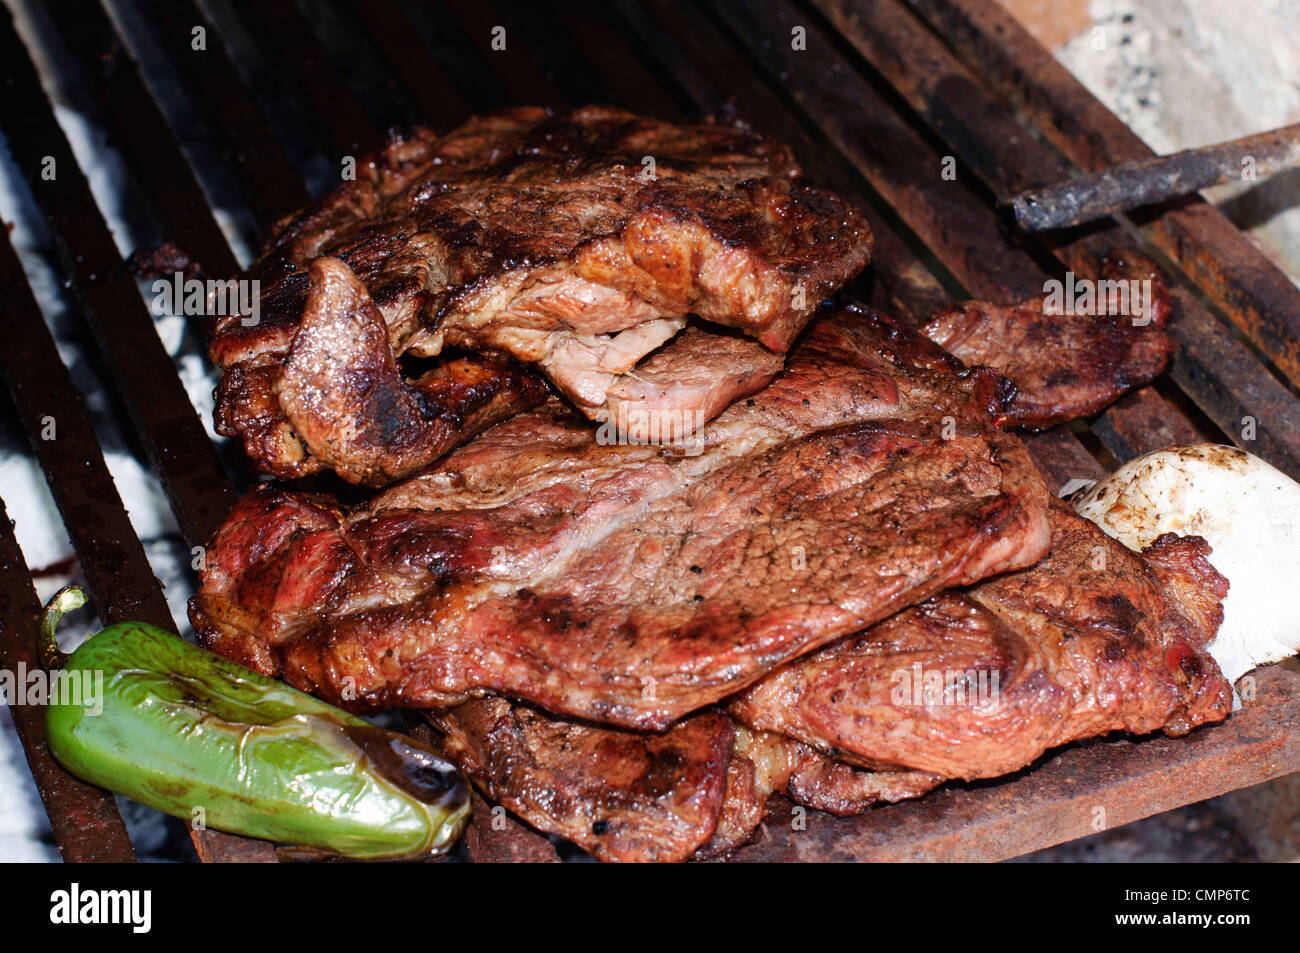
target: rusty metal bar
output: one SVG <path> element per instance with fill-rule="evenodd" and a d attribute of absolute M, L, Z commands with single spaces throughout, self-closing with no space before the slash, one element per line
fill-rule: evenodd
<path fill-rule="evenodd" d="M 149 185 L 149 198 L 166 226 L 169 237 L 211 276 L 235 275 L 239 267 L 200 184 L 135 64 L 104 11 L 94 2 L 81 5 L 78 16 L 61 25 L 60 34 L 88 79 L 86 93 L 93 99 L 113 138 L 113 142 L 138 180 Z"/>
<path fill-rule="evenodd" d="M 1139 740 L 1097 740 L 1054 753 L 1030 772 L 991 784 L 947 786 L 916 801 L 878 807 L 857 818 L 839 818 L 807 811 L 805 830 L 794 829 L 788 811 L 769 816 L 758 842 L 738 851 L 734 860 L 754 862 L 939 861 L 967 862 L 996 861 L 1116 827 L 1162 812 L 1178 804 L 1197 802 L 1300 770 L 1300 673 L 1276 664 L 1255 672 L 1256 697 L 1224 723 L 1203 727 L 1183 738 L 1149 737 Z"/>
<path fill-rule="evenodd" d="M 982 298 L 1005 301 L 1026 298 L 1042 291 L 1048 274 L 1034 257 L 1001 230 L 996 215 L 964 181 L 955 156 L 941 157 L 905 123 L 865 78 L 834 48 L 832 40 L 809 16 L 778 0 L 721 0 L 713 4 L 722 22 L 734 32 L 769 73 L 780 72 L 790 93 L 965 285 Z M 789 40 L 795 28 L 803 29 L 807 49 L 799 49 Z M 1090 272 L 1096 263 L 1095 253 L 1083 266 Z M 984 146 L 988 161 L 992 161 L 991 148 Z"/>
<path fill-rule="evenodd" d="M 130 522 L 85 411 L 82 398 L 60 358 L 57 346 L 42 316 L 10 243 L 0 243 L 0 282 L 10 306 L 7 321 L 0 325 L 0 371 L 19 411 L 94 598 L 97 612 L 107 623 L 138 619 L 175 633 L 175 627 L 166 599 Z M 209 831 L 195 832 L 196 848 L 212 857 L 254 859 L 267 853 L 266 845 Z"/>
<path fill-rule="evenodd" d="M 193 545 L 207 541 L 235 499 L 215 451 L 184 390 L 173 361 L 157 335 L 151 315 L 124 264 L 46 97 L 34 68 L 6 13 L 0 25 L 0 56 L 6 64 L 8 88 L 0 108 L 0 119 L 14 159 L 48 224 L 68 277 L 84 308 L 91 329 L 151 463 L 175 508 L 182 535 Z M 47 180 L 41 174 L 53 162 L 55 179 Z"/>
<path fill-rule="evenodd" d="M 1201 442 L 1204 438 L 1184 417 L 1168 413 L 1169 406 L 1152 387 L 1146 387 L 1122 397 L 1115 407 L 1116 413 L 1104 415 L 1091 427 L 1099 438 L 1122 462 L 1148 452 L 1182 444 Z"/>
<path fill-rule="evenodd" d="M 82 782 L 69 774 L 52 758 L 45 740 L 45 709 L 29 705 L 10 705 L 10 713 L 51 826 L 56 846 L 66 862 L 133 862 L 136 856 L 112 794 Z M 36 648 L 35 637 L 41 608 L 13 532 L 9 516 L 0 500 L 0 666 L 15 673 L 21 667 L 31 672 L 42 667 Z"/>
<path fill-rule="evenodd" d="M 144 555 L 118 500 L 116 512 L 111 506 L 117 495 L 85 413 L 82 399 L 62 363 L 10 240 L 0 241 L 0 285 L 7 303 L 7 320 L 0 324 L 0 373 L 43 469 L 79 554 L 86 553 L 86 575 L 93 591 L 107 593 L 122 581 L 115 568 L 135 573 Z M 41 707 L 12 705 L 10 709 L 61 852 L 68 861 L 133 861 L 134 853 L 112 796 L 70 776 L 54 762 L 44 742 L 44 711 Z M 43 669 L 35 642 L 40 607 L 8 520 L 0 501 L 0 648 L 7 671 Z M 159 621 L 171 623 L 165 600 L 149 599 L 148 611 Z M 145 608 L 128 595 L 113 607 L 125 617 Z M 159 601 L 164 618 L 158 618 Z"/>
<path fill-rule="evenodd" d="M 993 192 L 1022 188 L 1032 182 L 1059 178 L 1068 172 L 1064 162 L 1019 125 L 1006 105 L 992 97 L 938 39 L 893 1 L 866 4 L 847 0 L 819 0 L 818 6 L 832 24 L 961 157 L 962 161 Z M 1291 473 L 1300 473 L 1300 406 L 1240 342 L 1206 333 L 1218 323 L 1194 296 L 1176 293 L 1177 315 L 1171 331 L 1181 344 L 1172 376 L 1225 434 L 1241 436 L 1242 418 L 1253 414 L 1259 421 L 1251 448 Z M 1113 225 L 1044 238 L 1054 255 L 1068 267 L 1085 274 L 1108 249 L 1132 243 L 1129 234 Z M 1133 432 L 1145 419 L 1123 420 L 1133 405 L 1122 402 L 1109 409 L 1096 424 L 1099 434 L 1122 460 L 1127 442 L 1115 443 L 1109 439 L 1119 431 Z"/>
<path fill-rule="evenodd" d="M 1180 151 L 1171 155 L 1127 163 L 1045 187 L 1027 190 L 1005 200 L 1012 209 L 1019 227 L 1031 232 L 1070 226 L 1146 206 L 1157 204 L 1244 177 L 1246 171 L 1259 178 L 1300 165 L 1300 123 L 1290 126 L 1218 144 Z"/>
<path fill-rule="evenodd" d="M 710 3 L 721 29 L 734 35 L 761 70 L 774 77 L 935 254 L 976 297 L 996 301 L 1016 301 L 1041 293 L 1048 275 L 1026 250 L 1000 229 L 994 214 L 958 173 L 955 178 L 945 175 L 945 157 L 936 153 L 833 48 L 829 37 L 802 12 L 773 0 L 718 0 Z M 807 49 L 793 49 L 790 36 L 796 26 L 805 29 Z"/>
<path fill-rule="evenodd" d="M 965 59 L 977 64 L 980 75 L 1025 112 L 1042 134 L 1085 172 L 1095 172 L 1119 163 L 1149 159 L 1154 153 L 1125 124 L 1094 97 L 996 2 L 983 0 L 907 0 Z M 1176 262 L 1292 382 L 1300 385 L 1300 289 L 1241 232 L 1220 210 L 1193 195 L 1168 206 L 1133 214 L 1132 218 L 1155 245 Z"/>
<path fill-rule="evenodd" d="M 0 244 L 0 276 L 7 304 L 7 319 L 0 324 L 0 368 L 72 542 L 101 618 L 108 622 L 139 620 L 164 628 L 174 628 L 170 610 L 124 508 L 87 415 L 81 395 L 74 384 L 36 302 L 11 244 Z"/>
<path fill-rule="evenodd" d="M 22 105 L 17 111 L 7 103 L 0 114 L 13 154 L 48 222 L 98 345 L 103 348 L 125 405 L 172 506 L 184 538 L 191 546 L 206 542 L 236 498 L 132 280 L 124 266 L 63 134 L 46 102 L 37 75 L 9 20 L 0 27 L 0 50 L 11 72 L 10 94 Z M 66 397 L 54 425 L 68 428 L 63 441 L 42 441 L 35 446 L 102 617 L 110 620 L 139 619 L 175 631 L 169 609 L 114 487 L 93 434 L 72 397 Z M 27 320 L 21 335 L 6 348 L 7 373 L 19 389 L 30 369 L 41 368 L 33 386 L 49 388 L 53 380 L 75 395 L 44 323 Z M 205 831 L 195 833 L 196 848 L 213 859 L 266 859 L 270 846 Z M 43 182 L 39 173 L 44 156 L 54 159 L 55 181 Z"/>

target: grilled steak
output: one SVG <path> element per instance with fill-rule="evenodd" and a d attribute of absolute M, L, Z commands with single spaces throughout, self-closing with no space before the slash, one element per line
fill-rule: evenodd
<path fill-rule="evenodd" d="M 353 273 L 336 259 L 317 259 L 310 267 L 312 282 L 300 326 L 286 355 L 263 355 L 228 366 L 216 390 L 215 422 L 219 433 L 242 436 L 246 453 L 275 476 L 299 476 L 329 468 L 356 483 L 381 483 L 420 468 L 494 424 L 541 402 L 549 393 L 542 378 L 509 360 L 475 355 L 445 359 L 413 379 L 406 379 L 393 354 L 383 317 Z"/>
<path fill-rule="evenodd" d="M 425 474 L 392 488 L 350 515 L 319 499 L 263 487 L 240 502 L 209 549 L 200 592 L 190 614 L 205 646 L 352 708 L 445 707 L 471 693 L 490 691 L 530 701 L 556 713 L 654 731 L 743 687 L 779 665 L 947 588 L 1034 563 L 1048 546 L 1047 489 L 1019 440 L 993 427 L 1002 381 L 984 368 L 954 375 L 936 347 L 869 311 L 830 311 L 809 329 L 772 385 L 733 405 L 705 430 L 698 455 L 656 446 L 608 445 L 558 399 L 496 427 Z"/>
<path fill-rule="evenodd" d="M 714 711 L 688 717 L 662 734 L 645 734 L 567 721 L 496 697 L 470 701 L 431 719 L 444 736 L 443 751 L 490 796 L 542 830 L 566 837 L 605 861 L 679 861 L 689 856 L 711 837 L 721 812 L 734 730 L 729 717 Z"/>
<path fill-rule="evenodd" d="M 1150 382 L 1164 369 L 1172 350 L 1172 341 L 1164 329 L 1170 312 L 1169 293 L 1157 268 L 1149 260 L 1130 252 L 1114 253 L 1101 264 L 1100 283 L 1089 285 L 1091 300 L 1065 300 L 1068 289 L 1062 286 L 1059 302 L 1048 293 L 1012 306 L 969 301 L 940 311 L 921 332 L 968 365 L 992 366 L 1015 384 L 1018 392 L 1007 417 L 1011 424 L 1036 430 L 1100 411 L 1130 389 Z"/>
<path fill-rule="evenodd" d="M 769 796 L 782 792 L 803 805 L 840 814 L 857 814 L 876 803 L 920 795 L 941 782 L 938 777 L 920 772 L 863 769 L 832 760 L 809 746 L 778 735 L 735 728 L 727 715 L 711 710 L 684 719 L 662 734 L 640 733 L 591 725 L 550 716 L 533 708 L 493 697 L 473 700 L 429 718 L 444 735 L 443 752 L 487 794 L 542 831 L 566 837 L 604 861 L 670 862 L 717 857 L 746 843 L 763 818 Z"/>
<path fill-rule="evenodd" d="M 1055 745 L 1112 731 L 1185 733 L 1198 724 L 1224 719 L 1230 710 L 1231 689 L 1205 648 L 1219 626 L 1227 583 L 1206 561 L 1208 546 L 1199 537 L 1163 537 L 1140 557 L 1061 505 L 1052 508 L 1053 542 L 1050 554 L 1034 567 L 981 583 L 967 592 L 947 592 L 797 662 L 751 687 L 728 707 L 735 718 L 749 727 L 778 732 L 836 753 L 955 778 L 989 778 L 1021 768 Z"/>
<path fill-rule="evenodd" d="M 1204 649 L 1220 623 L 1226 584 L 1205 559 L 1206 546 L 1198 537 L 1163 537 L 1139 558 L 1063 507 L 1055 507 L 1053 552 L 1035 568 L 986 581 L 968 592 L 950 590 L 779 671 L 747 690 L 728 707 L 748 728 L 712 712 L 690 717 L 660 736 L 576 724 L 498 699 L 475 700 L 432 719 L 448 736 L 447 754 L 480 786 L 541 830 L 566 836 L 604 860 L 709 859 L 749 842 L 775 792 L 811 808 L 841 815 L 858 814 L 874 804 L 919 796 L 949 778 L 990 777 L 1014 771 L 1060 743 L 1113 731 L 1186 733 L 1192 726 L 1227 716 L 1231 691 Z"/>
<path fill-rule="evenodd" d="M 836 197 L 798 184 L 800 171 L 787 148 L 736 127 L 712 123 L 680 127 L 607 108 L 590 107 L 559 115 L 538 108 L 518 108 L 478 117 L 444 136 L 418 128 L 361 163 L 355 179 L 281 224 L 247 277 L 260 281 L 259 320 L 233 315 L 213 320 L 211 356 L 228 374 L 217 396 L 220 432 L 242 438 L 255 464 L 278 476 L 294 476 L 329 467 L 355 482 L 379 484 L 427 465 L 475 429 L 461 422 L 457 395 L 446 404 L 417 384 L 405 388 L 395 357 L 431 358 L 450 348 L 507 355 L 540 368 L 590 419 L 608 420 L 607 394 L 648 355 L 684 328 L 687 312 L 736 329 L 758 342 L 746 352 L 755 364 L 735 391 L 753 389 L 775 354 L 785 353 L 817 304 L 865 265 L 873 245 L 866 220 Z M 529 390 L 514 369 L 487 387 L 504 392 L 496 404 L 518 403 Z M 702 396 L 693 384 L 683 396 L 691 409 L 716 415 L 727 403 L 725 392 Z M 670 380 L 660 376 L 658 403 L 671 406 Z M 364 388 L 377 368 L 382 382 L 374 394 Z"/>

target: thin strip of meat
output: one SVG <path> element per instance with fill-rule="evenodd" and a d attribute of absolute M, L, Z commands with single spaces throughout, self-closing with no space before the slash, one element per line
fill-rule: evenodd
<path fill-rule="evenodd" d="M 1172 340 L 1164 329 L 1170 312 L 1169 292 L 1159 271 L 1151 261 L 1131 251 L 1119 251 L 1103 260 L 1098 280 L 1078 283 L 1091 296 L 1085 301 L 1073 301 L 1064 285 L 1059 298 L 1047 293 L 1011 306 L 974 301 L 955 305 L 936 314 L 920 331 L 966 364 L 992 366 L 1016 385 L 1017 395 L 1006 417 L 1011 424 L 1037 430 L 1100 411 L 1131 389 L 1148 383 L 1162 372 L 1172 351 Z"/>
<path fill-rule="evenodd" d="M 775 733 L 753 730 L 737 724 L 727 774 L 727 784 L 721 812 L 711 838 L 691 858 L 697 860 L 719 859 L 750 842 L 766 814 L 770 797 L 781 793 L 802 806 L 842 816 L 858 815 L 877 804 L 895 802 L 923 795 L 943 782 L 939 776 L 920 771 L 865 767 L 833 759 L 816 748 Z"/>
<path fill-rule="evenodd" d="M 1048 547 L 1047 488 L 1020 441 L 992 425 L 1002 394 L 996 374 L 933 369 L 937 349 L 870 311 L 838 310 L 817 321 L 771 386 L 732 406 L 706 429 L 698 455 L 668 447 L 606 444 L 558 401 L 499 425 L 434 468 L 347 515 L 323 500 L 263 487 L 240 503 L 209 548 L 201 591 L 190 607 L 201 642 L 223 654 L 351 708 L 445 707 L 472 693 L 491 692 L 533 702 L 552 712 L 638 729 L 662 730 L 677 719 L 735 692 L 780 665 L 949 587 L 1034 563 Z"/>
<path fill-rule="evenodd" d="M 361 284 L 344 264 L 324 257 L 311 263 L 312 284 L 298 332 L 284 361 L 256 360 L 235 365 L 223 375 L 216 392 L 217 431 L 242 436 L 250 456 L 275 463 L 267 468 L 278 477 L 295 477 L 330 468 L 351 482 L 378 485 L 425 466 L 492 425 L 541 403 L 550 392 L 541 378 L 509 360 L 489 357 L 466 357 L 444 361 L 414 380 L 405 379 L 392 354 L 382 316 Z"/>
<path fill-rule="evenodd" d="M 588 107 L 559 115 L 539 108 L 516 108 L 477 117 L 444 136 L 416 128 L 359 164 L 356 178 L 280 224 L 246 278 L 260 283 L 259 314 L 224 314 L 210 321 L 210 353 L 228 377 L 217 394 L 220 432 L 241 437 L 256 466 L 285 477 L 331 467 L 350 480 L 375 484 L 421 469 L 447 449 L 459 424 L 452 412 L 440 430 L 405 429 L 402 422 L 439 416 L 441 405 L 427 395 L 419 413 L 384 414 L 382 399 L 417 400 L 392 380 L 397 355 L 429 359 L 451 348 L 508 356 L 539 369 L 590 419 L 615 422 L 606 394 L 644 359 L 685 327 L 687 313 L 736 329 L 756 342 L 751 368 L 731 397 L 749 389 L 789 347 L 821 301 L 864 267 L 873 248 L 869 226 L 860 214 L 835 196 L 805 187 L 788 148 L 736 126 L 714 123 L 678 126 L 605 107 Z M 706 401 L 690 386 L 674 405 L 669 378 L 658 376 L 659 404 L 714 415 L 730 401 L 720 383 Z M 385 383 L 378 396 L 355 407 L 353 399 L 374 367 L 382 365 Z"/>

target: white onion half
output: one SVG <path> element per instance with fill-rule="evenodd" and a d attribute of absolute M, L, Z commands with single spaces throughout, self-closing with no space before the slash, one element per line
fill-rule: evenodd
<path fill-rule="evenodd" d="M 1131 549 L 1141 549 L 1166 532 L 1204 537 L 1213 549 L 1208 560 L 1229 582 L 1231 588 L 1224 602 L 1224 621 L 1209 650 L 1231 682 L 1259 665 L 1278 661 L 1300 651 L 1300 616 L 1295 599 L 1300 595 L 1300 484 L 1260 459 L 1233 447 L 1198 443 L 1154 452 L 1130 461 L 1073 499 L 1075 510 Z"/>

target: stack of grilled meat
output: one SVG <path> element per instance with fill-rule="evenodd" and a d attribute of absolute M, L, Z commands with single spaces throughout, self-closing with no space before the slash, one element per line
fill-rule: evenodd
<path fill-rule="evenodd" d="M 1182 733 L 1228 714 L 1231 689 L 1208 654 L 1226 589 L 1198 538 L 1163 537 L 1143 554 L 1128 551 L 1056 500 L 1013 427 L 1041 428 L 1096 410 L 1159 373 L 1169 355 L 1167 295 L 1147 263 L 1128 255 L 1101 266 L 1114 277 L 1154 283 L 1140 315 L 1065 315 L 1045 297 L 1013 305 L 960 304 L 916 330 L 834 294 L 869 261 L 872 237 L 863 215 L 833 195 L 805 186 L 790 151 L 735 124 L 674 125 L 594 106 L 565 114 L 518 108 L 474 119 L 445 136 L 417 129 L 361 164 L 357 178 L 280 225 L 247 277 L 261 281 L 260 320 L 213 319 L 210 352 L 224 372 L 217 394 L 217 422 L 263 471 L 286 479 L 325 470 L 381 490 L 351 509 L 329 497 L 266 484 L 242 499 L 214 540 L 190 615 L 206 647 L 355 711 L 422 708 L 442 734 L 445 751 L 486 793 L 541 830 L 567 837 L 603 860 L 673 860 L 722 855 L 752 836 L 773 793 L 837 814 L 920 794 L 948 780 L 992 777 L 1024 766 L 1054 745 L 1111 731 Z"/>

